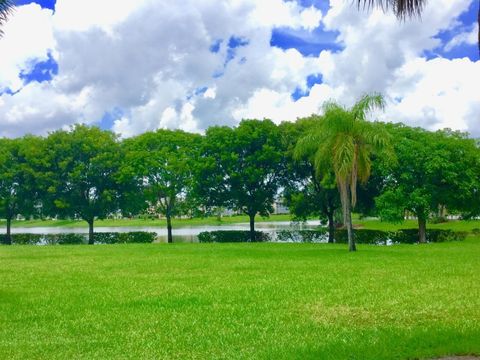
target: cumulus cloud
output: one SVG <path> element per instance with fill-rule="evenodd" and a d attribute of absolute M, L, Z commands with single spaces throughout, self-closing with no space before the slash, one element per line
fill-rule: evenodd
<path fill-rule="evenodd" d="M 8 88 L 13 91 L 0 95 L 0 135 L 14 136 L 29 132 L 42 133 L 77 122 L 98 123 L 106 113 L 114 113 L 113 130 L 127 136 L 158 128 L 179 128 L 190 131 L 202 131 L 212 125 L 235 125 L 243 118 L 269 118 L 275 121 L 289 120 L 319 112 L 324 101 L 335 99 L 349 105 L 365 92 L 382 92 L 388 97 L 389 105 L 381 118 L 434 128 L 445 126 L 472 130 L 477 128 L 480 110 L 474 85 L 478 80 L 480 62 L 466 59 L 426 59 L 424 53 L 444 45 L 436 36 L 439 31 L 455 27 L 459 15 L 468 8 L 469 0 L 439 0 L 440 6 L 431 4 L 425 9 L 423 21 L 414 20 L 401 23 L 392 15 L 377 10 L 362 14 L 346 0 L 330 0 L 330 10 L 323 14 L 315 7 L 303 7 L 296 1 L 268 0 L 185 1 L 180 7 L 178 1 L 132 0 L 119 1 L 105 0 L 100 5 L 92 0 L 57 0 L 55 13 L 33 5 L 21 6 L 9 23 L 0 45 L 0 90 Z M 343 51 L 322 50 L 318 56 L 305 56 L 295 49 L 284 50 L 271 45 L 272 30 L 279 27 L 313 34 L 319 26 L 337 33 Z M 50 81 L 24 85 L 19 73 L 30 69 L 34 63 L 48 58 L 49 53 L 58 62 L 58 74 Z M 312 74 L 321 74 L 323 82 L 308 89 L 306 78 Z M 460 33 L 447 47 L 453 47 L 470 39 Z M 295 101 L 290 95 L 297 87 L 306 95 Z M 38 27 L 25 36 L 25 29 L 33 29 L 32 22 Z"/>

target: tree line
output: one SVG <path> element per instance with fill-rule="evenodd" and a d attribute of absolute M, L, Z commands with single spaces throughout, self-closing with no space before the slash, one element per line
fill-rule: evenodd
<path fill-rule="evenodd" d="M 426 223 L 434 216 L 443 216 L 446 211 L 466 218 L 480 215 L 480 150 L 477 142 L 465 133 L 449 130 L 432 132 L 399 124 L 366 121 L 370 110 L 384 107 L 381 95 L 364 96 L 350 109 L 334 103 L 325 104 L 323 114 L 277 125 L 269 120 L 244 120 L 236 127 L 216 126 L 208 128 L 203 135 L 176 130 L 156 130 L 123 140 L 114 133 L 94 126 L 76 125 L 67 130 L 57 130 L 44 137 L 29 135 L 14 139 L 0 138 L 0 216 L 6 219 L 7 227 L 6 243 L 11 244 L 10 228 L 12 220 L 19 215 L 36 218 L 53 217 L 82 219 L 89 224 L 89 243 L 93 243 L 95 221 L 116 213 L 126 216 L 134 216 L 148 210 L 166 217 L 169 242 L 172 242 L 172 218 L 183 214 L 205 215 L 219 208 L 227 208 L 246 214 L 250 220 L 250 238 L 255 240 L 255 215 L 267 216 L 272 213 L 275 199 L 282 199 L 297 219 L 305 219 L 313 216 L 328 222 L 330 242 L 338 222 L 348 229 L 350 251 L 355 251 L 354 233 L 351 214 L 353 210 L 361 214 L 378 216 L 386 221 L 402 221 L 407 213 L 418 218 L 419 242 L 425 242 Z"/>

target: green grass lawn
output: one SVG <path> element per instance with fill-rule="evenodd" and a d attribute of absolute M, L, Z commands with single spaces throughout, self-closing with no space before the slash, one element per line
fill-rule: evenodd
<path fill-rule="evenodd" d="M 240 215 L 236 216 L 231 216 L 223 217 L 220 222 L 216 217 L 185 219 L 174 219 L 172 222 L 174 227 L 182 227 L 204 225 L 226 225 L 236 223 L 249 223 L 249 218 L 245 215 Z M 109 219 L 104 220 L 97 220 L 95 223 L 95 227 L 104 227 L 145 226 L 151 226 L 166 227 L 167 225 L 165 219 L 121 219 L 117 220 Z M 88 227 L 87 222 L 80 220 L 29 220 L 27 221 L 16 221 L 12 222 L 12 227 Z M 280 221 L 291 221 L 291 215 L 272 215 L 268 218 L 264 218 L 259 216 L 255 217 L 257 222 Z M 0 226 L 5 226 L 5 220 L 0 220 Z"/>
<path fill-rule="evenodd" d="M 348 253 L 345 245 L 311 244 L 164 244 L 35 247 L 31 246 L 0 247 L 0 359 L 352 359 L 404 359 L 427 358 L 449 354 L 480 354 L 480 238 L 469 237 L 465 242 L 384 247 L 360 245 L 358 253 Z"/>

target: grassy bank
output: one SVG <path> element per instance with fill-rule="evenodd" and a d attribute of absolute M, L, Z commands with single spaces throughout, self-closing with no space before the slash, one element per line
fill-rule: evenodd
<path fill-rule="evenodd" d="M 15 359 L 176 359 L 252 359 L 401 359 L 426 358 L 449 354 L 480 354 L 480 238 L 469 238 L 466 242 L 385 247 L 359 246 L 359 253 L 347 253 L 345 245 L 309 244 L 200 244 L 30 247 L 26 246 L 0 247 L 0 353 L 2 358 Z"/>

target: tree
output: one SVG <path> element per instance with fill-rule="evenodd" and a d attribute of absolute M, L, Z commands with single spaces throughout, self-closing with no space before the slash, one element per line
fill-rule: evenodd
<path fill-rule="evenodd" d="M 304 221 L 312 216 L 316 216 L 322 221 L 327 220 L 329 232 L 329 237 L 328 242 L 333 244 L 335 229 L 335 214 L 341 207 L 340 201 L 336 187 L 333 173 L 331 172 L 325 175 L 316 173 L 314 163 L 314 153 L 306 154 L 300 158 L 295 158 L 294 153 L 295 147 L 299 139 L 311 130 L 316 124 L 316 118 L 307 118 L 303 119 L 298 119 L 295 123 L 287 122 L 282 123 L 279 127 L 283 136 L 284 142 L 286 148 L 285 165 L 286 171 L 282 181 L 284 200 L 294 218 L 295 219 Z"/>
<path fill-rule="evenodd" d="M 104 131 L 97 127 L 89 127 L 85 125 L 75 125 L 67 131 L 59 130 L 49 134 L 46 140 L 46 152 L 47 162 L 44 172 L 45 177 L 49 179 L 46 183 L 44 206 L 46 212 L 53 216 L 57 215 L 78 217 L 86 221 L 89 226 L 89 244 L 94 244 L 94 221 L 98 218 L 102 219 L 118 209 L 121 190 L 119 179 L 119 167 L 121 155 L 116 135 L 109 131 Z"/>
<path fill-rule="evenodd" d="M 14 6 L 14 5 L 13 1 L 9 0 L 0 0 L 0 39 L 3 35 L 3 32 L 1 28 L 8 19 L 9 15 L 13 12 Z"/>
<path fill-rule="evenodd" d="M 284 171 L 284 152 L 278 127 L 271 120 L 244 120 L 234 129 L 226 127 L 212 127 L 208 129 L 203 143 L 200 160 L 196 175 L 196 186 L 195 193 L 206 207 L 221 206 L 239 211 L 249 216 L 250 230 L 250 240 L 255 241 L 255 215 L 267 216 L 273 212 L 273 203 L 279 187 Z"/>
<path fill-rule="evenodd" d="M 6 219 L 6 231 L 5 244 L 11 245 L 11 221 L 18 215 L 30 216 L 34 213 L 38 193 L 36 189 L 36 180 L 32 165 L 36 157 L 41 154 L 36 153 L 36 149 L 41 147 L 41 139 L 33 136 L 25 136 L 24 138 L 14 139 L 0 139 L 0 215 Z"/>
<path fill-rule="evenodd" d="M 397 161 L 390 169 L 385 169 L 384 177 L 385 181 L 383 192 L 376 200 L 377 208 L 382 219 L 389 221 L 403 221 L 406 210 L 417 217 L 420 243 L 426 243 L 426 228 L 428 219 L 441 207 L 445 207 L 450 211 L 455 211 L 476 215 L 476 201 L 479 197 L 480 183 L 479 184 L 480 160 L 479 151 L 474 142 L 463 133 L 446 130 L 433 133 L 420 128 L 411 128 L 401 124 L 390 125 L 386 126 L 392 135 Z"/>
<path fill-rule="evenodd" d="M 380 127 L 373 123 L 366 121 L 366 116 L 369 111 L 378 108 L 383 108 L 385 100 L 379 95 L 366 95 L 349 109 L 343 107 L 333 102 L 325 103 L 324 108 L 324 115 L 317 118 L 317 124 L 309 134 L 299 140 L 296 149 L 296 154 L 298 158 L 312 154 L 317 176 L 321 174 L 325 175 L 333 171 L 340 195 L 345 226 L 348 233 L 349 251 L 357 251 L 354 239 L 351 213 L 356 204 L 357 198 L 357 182 L 366 183 L 371 173 L 371 154 L 389 146 L 389 135 Z"/>
<path fill-rule="evenodd" d="M 186 200 L 192 186 L 192 172 L 196 159 L 197 148 L 201 139 L 200 135 L 191 134 L 178 130 L 158 130 L 154 132 L 148 132 L 134 138 L 125 141 L 126 155 L 123 172 L 129 172 L 136 181 L 143 197 L 144 204 L 148 204 L 167 218 L 168 243 L 173 243 L 172 228 L 172 217 L 182 212 L 181 202 Z"/>

